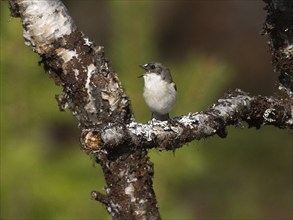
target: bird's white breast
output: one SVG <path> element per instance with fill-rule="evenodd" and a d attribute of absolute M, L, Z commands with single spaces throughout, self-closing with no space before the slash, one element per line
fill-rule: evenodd
<path fill-rule="evenodd" d="M 144 75 L 144 91 L 143 95 L 148 106 L 151 110 L 152 112 L 156 112 L 161 114 L 165 114 L 169 113 L 174 106 L 176 101 L 176 94 L 175 85 L 172 81 L 172 83 L 167 82 L 164 80 L 162 80 L 161 76 L 157 74 L 153 73 L 149 73 Z"/>

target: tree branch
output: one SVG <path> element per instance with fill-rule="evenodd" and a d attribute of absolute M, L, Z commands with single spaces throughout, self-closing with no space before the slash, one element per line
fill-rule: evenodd
<path fill-rule="evenodd" d="M 62 95 L 56 97 L 61 110 L 68 108 L 77 119 L 81 128 L 98 130 L 108 125 L 116 127 L 135 121 L 130 109 L 129 101 L 116 74 L 112 69 L 104 55 L 104 48 L 94 44 L 77 29 L 63 4 L 58 0 L 9 0 L 12 16 L 20 17 L 23 25 L 26 44 L 42 57 L 42 63 L 45 69 L 54 80 L 57 85 L 61 85 L 63 89 Z M 104 196 L 100 193 L 95 193 L 95 198 L 107 206 L 107 210 L 114 219 L 160 219 L 155 194 L 152 188 L 153 165 L 149 160 L 146 150 L 142 149 L 135 152 L 131 151 L 126 157 L 116 157 L 100 152 L 96 159 L 103 169 L 106 181 L 106 195 Z M 117 148 L 117 152 L 122 152 L 129 147 L 122 144 Z"/>
<path fill-rule="evenodd" d="M 215 104 L 206 111 L 197 113 L 189 113 L 188 115 L 174 118 L 172 121 L 159 121 L 154 119 L 145 124 L 133 122 L 127 125 L 115 126 L 108 125 L 100 130 L 84 129 L 82 139 L 83 147 L 86 151 L 94 153 L 102 151 L 106 151 L 110 154 L 113 152 L 117 153 L 114 149 L 118 147 L 122 144 L 126 144 L 134 148 L 142 146 L 145 148 L 151 148 L 159 146 L 159 150 L 173 150 L 188 142 L 195 140 L 199 140 L 216 134 L 223 138 L 227 135 L 226 126 L 233 125 L 242 128 L 241 120 L 247 122 L 249 126 L 259 128 L 263 125 L 272 125 L 279 128 L 293 129 L 293 99 L 279 99 L 274 97 L 252 96 L 238 89 L 228 93 Z"/>
<path fill-rule="evenodd" d="M 275 72 L 279 74 L 279 78 L 280 84 L 279 89 L 284 90 L 287 94 L 293 98 L 293 0 L 264 0 L 267 4 L 266 8 L 268 15 L 266 21 L 264 25 L 264 33 L 269 35 L 269 43 L 272 54 L 274 67 L 275 67 Z"/>
<path fill-rule="evenodd" d="M 27 45 L 29 46 L 42 57 L 42 63 L 45 69 L 54 80 L 56 84 L 63 86 L 63 91 L 61 95 L 56 97 L 61 111 L 68 107 L 78 121 L 81 127 L 99 127 L 102 123 L 115 122 L 125 123 L 129 122 L 132 116 L 128 99 L 122 88 L 117 76 L 113 71 L 104 55 L 104 51 L 103 47 L 94 45 L 82 32 L 78 31 L 67 11 L 66 7 L 58 0 L 10 0 L 12 15 L 21 17 L 24 30 L 24 37 Z"/>
<path fill-rule="evenodd" d="M 292 99 L 284 99 L 273 97 L 252 96 L 240 90 L 236 90 L 228 93 L 205 112 L 191 113 L 185 116 L 177 117 L 170 121 L 164 122 L 152 120 L 145 124 L 137 123 L 131 111 L 129 101 L 116 74 L 112 69 L 104 55 L 104 48 L 96 45 L 92 42 L 78 30 L 63 4 L 58 0 L 9 0 L 12 17 L 20 17 L 23 25 L 26 44 L 41 56 L 44 68 L 57 84 L 62 86 L 63 90 L 62 94 L 56 97 L 61 110 L 68 108 L 77 119 L 82 132 L 81 137 L 81 144 L 86 153 L 93 154 L 96 162 L 100 164 L 104 173 L 106 181 L 105 194 L 93 191 L 91 195 L 92 199 L 99 201 L 106 206 L 113 219 L 160 219 L 156 198 L 153 189 L 153 182 L 154 168 L 147 155 L 148 148 L 157 147 L 162 150 L 173 150 L 190 141 L 208 137 L 216 134 L 223 138 L 227 135 L 226 127 L 230 125 L 242 127 L 241 121 L 246 121 L 250 127 L 260 128 L 261 125 L 271 125 L 281 128 L 293 129 L 293 106 Z M 267 32 L 271 33 L 273 54 L 277 71 L 281 73 L 281 84 L 292 93 L 292 75 L 292 28 L 288 26 L 282 32 L 285 36 L 276 34 L 279 30 L 276 25 L 269 29 L 270 24 L 280 24 L 273 19 L 268 19 L 266 28 Z M 269 4 L 268 11 L 274 11 L 277 7 L 283 14 L 282 4 L 273 0 Z M 279 37 L 283 39 L 280 44 L 274 39 Z"/>

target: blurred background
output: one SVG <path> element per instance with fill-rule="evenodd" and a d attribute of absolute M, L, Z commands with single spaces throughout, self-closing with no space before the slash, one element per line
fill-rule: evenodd
<path fill-rule="evenodd" d="M 142 98 L 143 81 L 137 78 L 143 71 L 137 65 L 159 60 L 170 68 L 178 89 L 178 101 L 171 115 L 176 116 L 204 110 L 230 89 L 240 88 L 254 95 L 275 95 L 277 75 L 273 71 L 266 37 L 259 35 L 266 15 L 263 1 L 118 1 L 68 0 L 64 2 L 80 29 L 97 44 L 105 46 L 106 55 L 110 60 L 132 102 L 132 108 L 138 121 L 144 123 L 150 119 L 150 112 Z M 24 45 L 20 20 L 10 17 L 7 2 L 1 1 L 1 176 L 1 219 L 110 219 L 103 205 L 89 199 L 91 190 L 103 191 L 104 184 L 103 175 L 99 166 L 94 164 L 90 157 L 80 150 L 77 123 L 68 111 L 60 113 L 54 96 L 61 91 L 38 64 L 40 58 Z M 293 139 L 292 131 L 265 126 L 258 130 L 254 128 L 249 129 L 245 123 L 245 129 L 228 128 L 228 137 L 224 139 L 214 137 L 191 143 L 176 151 L 175 156 L 170 152 L 151 151 L 150 156 L 155 165 L 154 185 L 163 219 L 264 219 L 292 219 L 292 151 Z"/>

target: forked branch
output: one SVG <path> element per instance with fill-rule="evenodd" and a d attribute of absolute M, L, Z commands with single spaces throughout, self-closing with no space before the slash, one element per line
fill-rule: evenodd
<path fill-rule="evenodd" d="M 216 134 L 223 138 L 227 135 L 226 127 L 230 125 L 241 127 L 244 120 L 251 127 L 259 128 L 263 125 L 272 125 L 280 128 L 293 129 L 293 101 L 289 98 L 254 96 L 237 89 L 228 93 L 206 111 L 181 116 L 165 122 L 152 120 L 145 124 L 137 123 L 131 111 L 129 101 L 116 74 L 111 67 L 104 55 L 104 48 L 93 43 L 77 28 L 63 4 L 58 0 L 9 0 L 12 17 L 20 17 L 23 26 L 25 43 L 43 58 L 41 62 L 48 73 L 54 80 L 57 85 L 61 85 L 63 89 L 62 94 L 56 97 L 61 110 L 69 109 L 78 121 L 81 129 L 81 145 L 86 152 L 92 154 L 103 170 L 106 182 L 105 194 L 93 191 L 92 198 L 104 204 L 113 219 L 160 219 L 156 198 L 153 189 L 153 166 L 147 155 L 147 149 L 157 147 L 162 150 L 173 150 L 188 142 L 211 136 Z M 293 90 L 292 63 L 292 28 L 293 22 L 284 22 L 275 15 L 281 14 L 282 19 L 286 20 L 286 14 L 292 10 L 292 1 L 278 0 L 270 0 L 268 4 L 268 17 L 265 27 L 266 32 L 270 34 L 275 67 L 280 76 L 281 84 L 290 96 Z M 289 4 L 290 10 L 286 9 Z M 289 18 L 292 19 L 292 12 Z M 281 38 L 280 42 L 277 38 Z"/>

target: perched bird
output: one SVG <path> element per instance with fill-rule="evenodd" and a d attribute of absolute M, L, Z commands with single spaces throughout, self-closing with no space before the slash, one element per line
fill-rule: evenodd
<path fill-rule="evenodd" d="M 169 69 L 162 64 L 157 62 L 152 62 L 139 66 L 146 71 L 142 76 L 139 76 L 144 78 L 144 89 L 143 96 L 146 103 L 152 112 L 152 117 L 158 120 L 165 121 L 169 119 L 169 113 L 174 106 L 176 101 L 176 95 L 177 91 L 175 83 L 173 82 L 171 74 Z"/>

